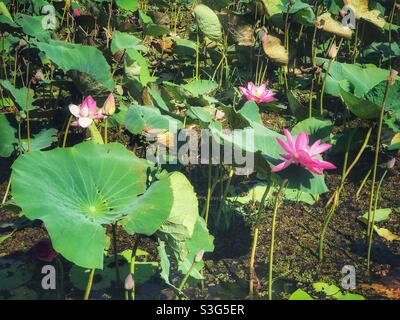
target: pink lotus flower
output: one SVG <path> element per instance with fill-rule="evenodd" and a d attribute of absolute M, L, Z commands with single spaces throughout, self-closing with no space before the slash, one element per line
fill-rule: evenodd
<path fill-rule="evenodd" d="M 283 130 L 287 140 L 287 144 L 278 137 L 277 140 L 283 150 L 287 152 L 286 154 L 282 154 L 281 157 L 285 159 L 285 161 L 272 168 L 272 172 L 274 173 L 282 170 L 293 164 L 301 165 L 307 168 L 311 172 L 319 175 L 323 174 L 323 170 L 328 169 L 336 169 L 335 165 L 329 162 L 318 159 L 317 156 L 329 149 L 333 145 L 329 144 L 321 144 L 319 139 L 311 146 L 309 146 L 309 138 L 308 133 L 300 132 L 294 143 L 291 133 L 286 129 Z"/>
<path fill-rule="evenodd" d="M 79 119 L 71 123 L 71 126 L 79 126 L 83 128 L 86 128 L 90 126 L 94 120 L 97 120 L 105 118 L 105 116 L 103 113 L 103 109 L 97 109 L 96 101 L 89 95 L 80 106 L 72 104 L 69 105 L 69 109 L 72 115 Z"/>
<path fill-rule="evenodd" d="M 253 82 L 249 82 L 247 86 L 247 88 L 243 87 L 239 87 L 239 91 L 245 96 L 247 100 L 255 101 L 257 103 L 267 102 L 271 102 L 275 101 L 275 97 L 274 99 L 275 94 L 272 90 L 267 90 L 267 84 L 265 83 L 260 86 L 256 86 Z"/>

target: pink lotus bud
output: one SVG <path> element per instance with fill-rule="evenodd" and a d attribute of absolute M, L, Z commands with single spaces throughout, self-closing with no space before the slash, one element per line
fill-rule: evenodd
<path fill-rule="evenodd" d="M 103 114 L 104 114 L 108 116 L 112 116 L 115 112 L 116 108 L 115 104 L 115 100 L 113 95 L 111 92 L 104 103 L 102 110 Z"/>
<path fill-rule="evenodd" d="M 194 261 L 197 263 L 201 261 L 205 252 L 204 250 L 200 250 L 195 257 Z"/>
<path fill-rule="evenodd" d="M 217 110 L 215 114 L 213 119 L 217 121 L 217 120 L 221 120 L 225 115 L 225 113 L 223 111 Z"/>
<path fill-rule="evenodd" d="M 81 13 L 80 9 L 77 8 L 73 10 L 73 15 L 74 17 L 78 17 L 82 14 Z"/>
<path fill-rule="evenodd" d="M 396 161 L 396 160 L 397 159 L 394 158 L 390 159 L 387 163 L 387 168 L 389 169 L 393 169 L 395 165 Z"/>
<path fill-rule="evenodd" d="M 132 274 L 130 274 L 126 277 L 124 285 L 126 291 L 127 290 L 133 290 L 134 288 L 134 280 L 132 276 Z"/>
<path fill-rule="evenodd" d="M 331 59 L 335 59 L 337 55 L 338 51 L 338 49 L 335 42 L 333 42 L 328 52 L 328 57 Z"/>

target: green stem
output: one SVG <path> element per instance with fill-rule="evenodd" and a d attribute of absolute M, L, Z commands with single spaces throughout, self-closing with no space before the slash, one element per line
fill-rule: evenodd
<path fill-rule="evenodd" d="M 88 300 L 90 295 L 91 290 L 93 282 L 94 275 L 95 271 L 95 269 L 91 269 L 88 280 L 84 296 L 84 300 Z"/>
<path fill-rule="evenodd" d="M 137 235 L 137 237 L 134 243 L 134 245 L 132 251 L 130 265 L 130 271 L 133 281 L 135 278 L 135 266 L 137 251 L 139 246 L 140 240 L 141 239 L 139 235 Z M 135 295 L 136 291 L 135 290 L 135 285 L 131 291 L 131 299 L 134 300 L 135 300 Z M 133 283 L 135 284 L 134 280 Z"/>
<path fill-rule="evenodd" d="M 255 223 L 255 225 L 253 237 L 253 242 L 251 250 L 250 258 L 249 273 L 250 277 L 249 284 L 249 296 L 253 298 L 254 292 L 254 285 L 255 271 L 254 267 L 256 251 L 257 246 L 258 242 L 259 226 L 261 215 L 265 207 L 265 202 L 267 198 L 271 188 L 271 187 L 270 183 L 266 188 L 261 200 Z"/>
<path fill-rule="evenodd" d="M 219 224 L 220 218 L 223 207 L 225 203 L 226 198 L 229 191 L 230 186 L 234 172 L 234 168 L 232 166 L 229 172 L 228 180 L 224 191 L 222 196 L 220 200 L 220 204 L 218 210 L 216 222 L 217 227 Z"/>
<path fill-rule="evenodd" d="M 269 289 L 269 300 L 272 300 L 272 287 L 273 265 L 273 260 L 274 248 L 275 234 L 276 218 L 280 202 L 280 199 L 284 189 L 287 182 L 287 180 L 284 180 L 281 185 L 277 195 L 275 199 L 273 215 L 272 224 L 271 238 L 271 242 L 269 256 L 269 283 L 268 281 Z"/>
<path fill-rule="evenodd" d="M 339 204 L 339 199 L 346 179 L 349 174 L 359 160 L 365 149 L 368 143 L 372 130 L 372 128 L 370 128 L 367 133 L 363 143 L 357 155 L 349 167 L 347 168 L 347 164 L 344 166 L 348 169 L 344 170 L 344 173 L 342 174 L 340 186 L 336 189 L 332 196 L 328 201 L 326 207 L 333 201 L 333 203 L 328 213 L 321 232 L 319 244 L 319 259 L 321 263 L 323 260 L 323 251 L 325 235 L 334 212 Z"/>
<path fill-rule="evenodd" d="M 326 84 L 326 80 L 330 70 L 333 60 L 334 59 L 330 59 L 328 65 L 326 72 L 324 76 L 324 77 L 321 90 L 320 105 L 320 115 L 323 116 L 323 105 L 325 89 Z"/>
<path fill-rule="evenodd" d="M 371 231 L 371 222 L 370 224 L 374 196 L 375 188 L 376 177 L 379 154 L 381 136 L 385 107 L 388 95 L 389 83 L 389 79 L 386 84 L 386 86 L 383 100 L 380 112 L 379 122 L 378 133 L 376 143 L 373 172 L 371 186 L 370 200 L 368 214 L 368 222 L 367 235 L 369 235 Z"/>
<path fill-rule="evenodd" d="M 107 144 L 108 142 L 108 120 L 106 117 L 105 121 L 104 134 L 104 143 Z"/>
<path fill-rule="evenodd" d="M 374 208 L 372 216 L 371 227 L 371 231 L 369 235 L 368 249 L 367 258 L 367 270 L 369 270 L 370 266 L 371 250 L 372 246 L 374 229 L 375 225 L 375 215 L 377 208 L 380 192 L 381 186 L 384 179 L 388 171 L 386 169 L 380 180 L 378 184 L 378 185 L 375 198 Z"/>
<path fill-rule="evenodd" d="M 187 281 L 188 280 L 191 273 L 194 269 L 196 265 L 196 263 L 197 262 L 193 261 L 191 266 L 188 271 L 185 275 L 180 284 L 178 288 L 180 292 L 181 292 L 184 287 Z"/>
<path fill-rule="evenodd" d="M 208 224 L 209 213 L 211 198 L 212 184 L 211 186 L 212 180 L 212 164 L 211 149 L 210 151 L 208 169 L 208 187 L 207 192 L 206 207 L 204 217 L 206 224 Z"/>
<path fill-rule="evenodd" d="M 112 233 L 113 247 L 114 261 L 115 265 L 116 279 L 117 284 L 120 283 L 120 276 L 118 259 L 117 240 L 116 228 L 116 223 L 112 224 Z"/>
<path fill-rule="evenodd" d="M 199 48 L 200 44 L 199 35 L 199 29 L 197 32 L 196 50 L 196 64 L 195 75 L 195 79 L 198 80 L 199 78 Z"/>
<path fill-rule="evenodd" d="M 62 147 L 63 148 L 65 148 L 66 144 L 69 131 L 70 126 L 72 119 L 72 114 L 69 118 L 65 131 L 64 136 Z"/>
<path fill-rule="evenodd" d="M 355 198 L 356 196 L 356 200 L 358 200 L 361 192 L 362 192 L 363 189 L 368 179 L 372 172 L 372 169 L 370 169 L 367 173 L 362 182 L 359 188 L 356 193 Z"/>
<path fill-rule="evenodd" d="M 64 299 L 64 270 L 62 262 L 59 256 L 56 258 L 57 270 L 57 275 L 59 275 L 59 279 L 57 289 L 57 294 L 58 300 L 60 300 Z"/>
<path fill-rule="evenodd" d="M 10 176 L 7 186 L 2 202 L 2 204 L 5 204 L 6 201 L 10 190 L 11 184 L 11 180 L 12 180 Z"/>

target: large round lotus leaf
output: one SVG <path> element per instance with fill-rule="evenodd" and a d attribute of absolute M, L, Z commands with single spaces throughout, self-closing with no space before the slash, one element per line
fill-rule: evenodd
<path fill-rule="evenodd" d="M 39 219 L 43 220 L 52 240 L 54 248 L 66 258 L 82 267 L 103 269 L 103 252 L 109 242 L 102 225 L 114 222 L 135 210 L 134 203 L 139 199 L 137 197 L 146 191 L 146 162 L 140 159 L 121 145 L 117 143 L 102 145 L 86 142 L 70 148 L 58 149 L 46 152 L 34 151 L 18 158 L 14 164 L 12 176 L 13 182 L 13 196 L 25 215 L 31 219 Z"/>

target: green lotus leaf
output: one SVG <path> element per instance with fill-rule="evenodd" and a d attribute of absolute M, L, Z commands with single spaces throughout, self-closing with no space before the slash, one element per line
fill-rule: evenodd
<path fill-rule="evenodd" d="M 194 9 L 194 13 L 198 27 L 210 40 L 217 41 L 222 41 L 222 27 L 218 17 L 212 9 L 202 4 L 198 4 Z"/>
<path fill-rule="evenodd" d="M 57 65 L 65 72 L 72 70 L 74 70 L 88 74 L 104 86 L 110 91 L 114 89 L 115 85 L 111 74 L 110 67 L 100 50 L 94 47 L 88 46 L 56 40 L 49 40 L 47 43 L 43 42 L 33 41 L 32 43 L 37 46 L 37 48 L 45 53 L 47 58 L 54 62 Z"/>
<path fill-rule="evenodd" d="M 116 0 L 116 3 L 118 7 L 124 10 L 131 12 L 135 12 L 138 8 L 138 1 L 136 0 Z"/>
<path fill-rule="evenodd" d="M 8 118 L 4 115 L 0 115 L 0 157 L 9 157 L 16 150 L 18 150 L 18 146 L 17 129 L 9 122 Z M 39 133 L 31 135 L 30 144 L 30 151 L 40 150 L 44 149 L 50 146 L 53 142 L 57 140 L 57 129 L 42 129 Z M 21 139 L 21 145 L 22 149 L 27 150 L 28 148 L 28 144 L 27 139 Z"/>
<path fill-rule="evenodd" d="M 132 153 L 119 144 L 98 145 L 91 142 L 85 142 L 71 148 L 57 149 L 46 152 L 36 151 L 30 152 L 20 157 L 15 161 L 12 172 L 13 186 L 12 194 L 17 204 L 21 207 L 24 214 L 30 219 L 39 219 L 43 221 L 48 231 L 55 249 L 67 259 L 82 267 L 103 269 L 103 252 L 106 248 L 109 240 L 102 225 L 112 223 L 135 210 L 133 205 L 146 190 L 146 174 L 147 162 L 139 159 Z"/>
<path fill-rule="evenodd" d="M 19 13 L 16 17 L 16 23 L 21 26 L 25 34 L 29 35 L 38 39 L 41 41 L 47 41 L 51 39 L 49 32 L 45 29 L 43 27 L 44 16 L 35 16 L 27 15 Z"/>
<path fill-rule="evenodd" d="M 380 112 L 380 106 L 374 103 L 363 98 L 360 98 L 342 89 L 341 90 L 341 95 L 346 105 L 351 112 L 358 117 L 364 119 L 373 119 L 378 117 Z"/>
<path fill-rule="evenodd" d="M 12 99 L 16 104 L 21 111 L 26 110 L 27 107 L 29 110 L 33 110 L 36 108 L 32 104 L 34 101 L 34 97 L 33 99 L 34 94 L 33 90 L 29 89 L 25 87 L 20 88 L 16 88 L 12 85 L 10 81 L 6 80 L 0 80 L 0 86 L 1 86 L 11 94 Z"/>
<path fill-rule="evenodd" d="M 156 129 L 163 129 L 167 130 L 171 128 L 182 128 L 182 123 L 175 119 L 167 115 L 162 115 L 159 109 L 154 107 L 146 106 L 141 106 L 137 105 L 129 108 L 125 120 L 125 124 L 128 130 L 134 134 L 141 133 L 145 128 Z"/>
<path fill-rule="evenodd" d="M 214 81 L 210 80 L 195 80 L 187 84 L 183 85 L 183 88 L 190 92 L 194 97 L 198 97 L 202 95 L 209 94 L 213 91 L 214 91 L 218 88 L 218 84 Z"/>
<path fill-rule="evenodd" d="M 389 74 L 389 71 L 384 69 L 379 68 L 372 64 L 367 64 L 363 65 L 359 64 L 349 64 L 333 61 L 329 70 L 329 75 L 326 84 L 326 93 L 336 96 L 340 96 L 341 89 L 349 92 L 353 92 L 356 97 L 361 97 L 374 87 L 387 78 Z M 324 71 L 326 71 L 328 64 L 328 60 L 323 58 L 317 58 L 317 62 L 323 64 Z"/>
<path fill-rule="evenodd" d="M 18 142 L 15 136 L 17 132 L 17 129 L 12 126 L 5 115 L 0 115 L 0 157 L 9 157 L 13 152 L 15 148 L 14 147 L 14 142 Z"/>
<path fill-rule="evenodd" d="M 140 51 L 146 51 L 146 47 L 142 44 L 142 40 L 130 34 L 123 32 L 122 32 L 115 30 L 112 35 L 111 51 L 114 55 L 118 50 L 128 49 L 129 48 Z"/>

